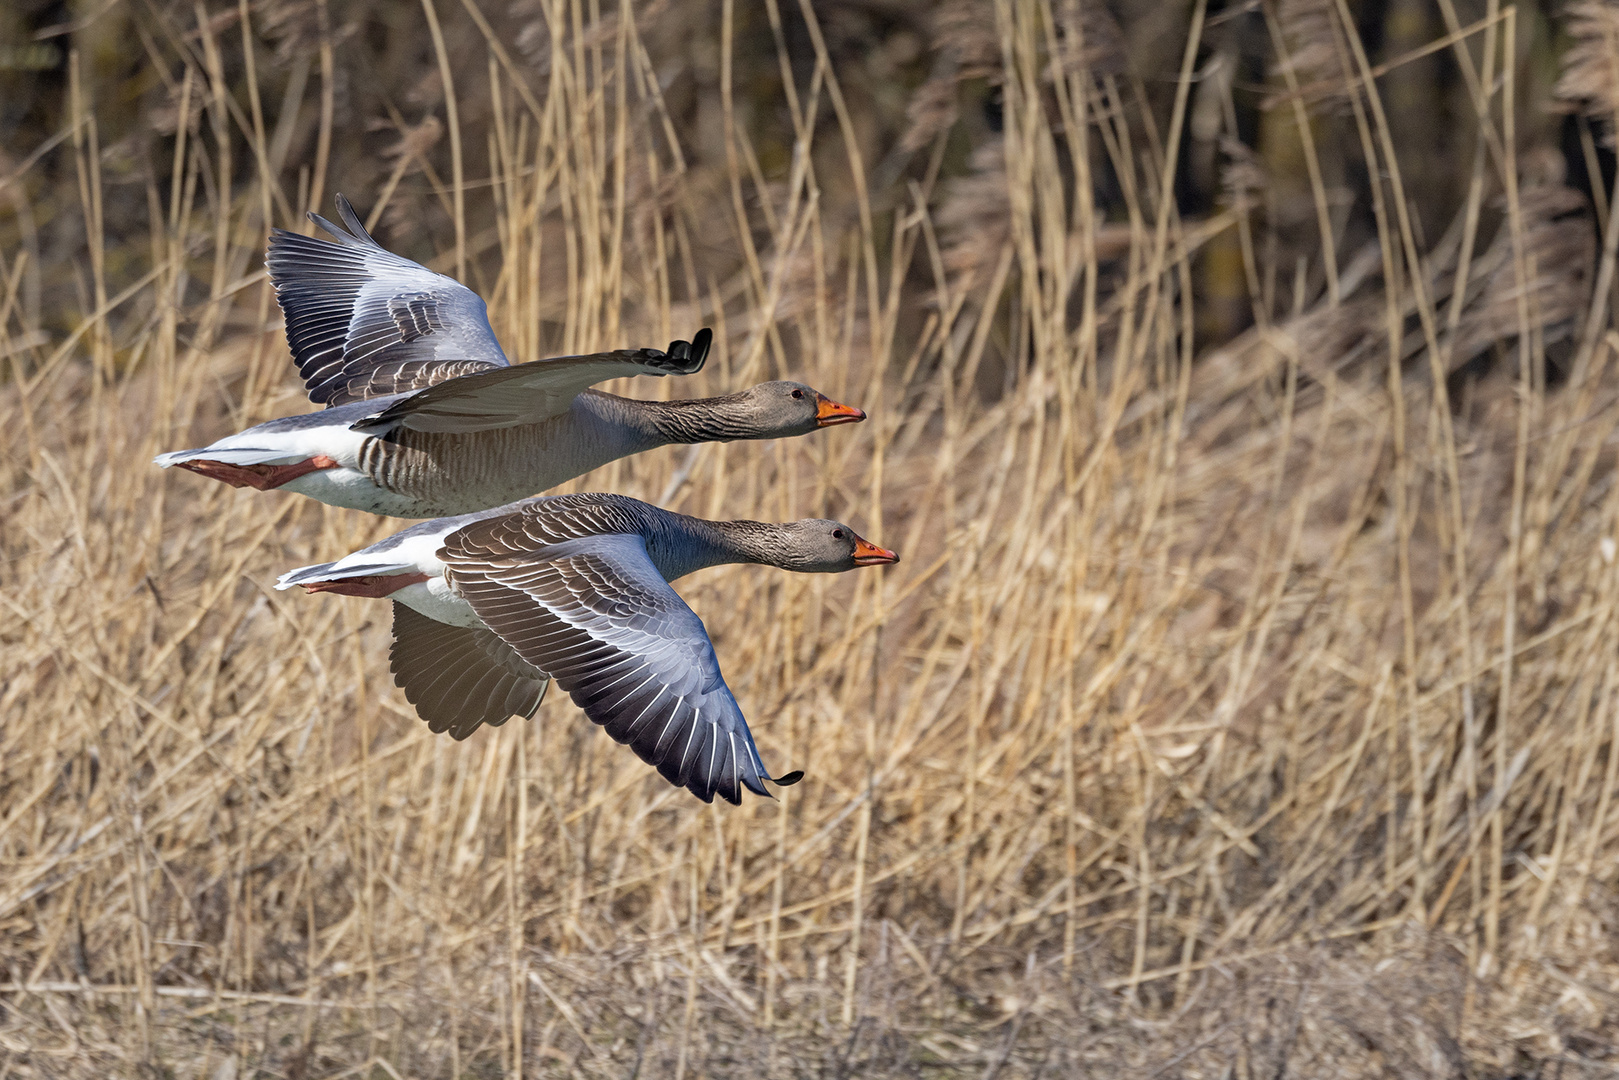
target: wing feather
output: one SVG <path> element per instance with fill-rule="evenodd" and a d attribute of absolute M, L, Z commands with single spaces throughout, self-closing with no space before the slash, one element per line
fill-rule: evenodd
<path fill-rule="evenodd" d="M 738 804 L 743 788 L 768 797 L 768 776 L 739 706 L 723 678 L 711 644 L 700 620 L 655 570 L 640 535 L 618 534 L 522 553 L 503 545 L 484 546 L 485 531 L 469 529 L 450 534 L 441 553 L 454 588 L 468 599 L 483 622 L 526 662 L 551 676 L 609 736 L 631 748 L 672 783 L 685 787 L 706 802 L 718 796 Z"/>
<path fill-rule="evenodd" d="M 399 424 L 421 431 L 462 432 L 531 423 L 562 413 L 581 390 L 607 379 L 639 374 L 690 374 L 702 368 L 712 335 L 705 328 L 690 342 L 674 341 L 667 350 L 635 349 L 543 360 L 512 367 L 495 337 L 484 301 L 461 283 L 384 249 L 372 238 L 346 198 L 339 194 L 335 199 L 343 226 L 311 214 L 333 241 L 274 229 L 265 261 L 284 316 L 288 341 L 311 401 L 329 406 L 384 396 L 408 395 L 355 425 L 355 430 L 380 432 Z"/>
<path fill-rule="evenodd" d="M 397 684 L 433 733 L 447 733 L 461 741 L 483 725 L 498 726 L 514 715 L 530 718 L 537 709 L 550 682 L 489 630 L 443 624 L 394 601 L 394 639 L 390 654 L 390 668 Z"/>
<path fill-rule="evenodd" d="M 665 349 L 632 349 L 554 358 L 501 368 L 489 368 L 448 379 L 398 400 L 352 425 L 356 431 L 381 432 L 399 425 L 416 431 L 458 433 L 529 424 L 565 413 L 577 395 L 592 385 L 614 378 L 641 375 L 693 374 L 704 365 L 712 336 L 710 329 L 699 330 L 692 342 L 674 341 Z"/>
<path fill-rule="evenodd" d="M 312 402 L 328 406 L 423 388 L 470 373 L 507 367 L 507 360 L 489 324 L 484 300 L 457 281 L 383 249 L 368 233 L 345 197 L 335 199 L 346 229 L 316 215 L 310 216 L 335 238 L 335 242 L 274 229 L 265 261 L 285 319 L 288 341 Z"/>

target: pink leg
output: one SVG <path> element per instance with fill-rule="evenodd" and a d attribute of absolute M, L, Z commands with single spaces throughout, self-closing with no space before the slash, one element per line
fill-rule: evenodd
<path fill-rule="evenodd" d="M 427 581 L 427 574 L 376 575 L 307 583 L 302 586 L 309 592 L 329 592 L 345 595 L 373 598 L 383 598 L 409 585 Z"/>
<path fill-rule="evenodd" d="M 312 472 L 336 467 L 338 463 L 327 455 L 317 455 L 305 461 L 286 465 L 270 465 L 260 464 L 238 465 L 204 459 L 196 459 L 178 463 L 180 467 L 223 482 L 237 488 L 250 487 L 259 490 L 276 489 L 297 478 Z"/>

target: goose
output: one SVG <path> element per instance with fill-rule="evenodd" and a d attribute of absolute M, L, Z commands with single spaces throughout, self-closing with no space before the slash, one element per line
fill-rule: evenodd
<path fill-rule="evenodd" d="M 532 718 L 553 679 L 594 722 L 667 778 L 705 801 L 740 802 L 742 788 L 769 798 L 764 782 L 791 784 L 803 775 L 769 776 L 701 621 L 669 583 L 706 566 L 752 562 L 800 572 L 837 572 L 898 561 L 898 554 L 872 544 L 838 521 L 813 519 L 780 524 L 706 520 L 667 511 L 626 496 L 588 493 L 534 498 L 490 510 L 420 523 L 337 561 L 297 569 L 280 576 L 275 587 L 392 600 L 394 625 L 389 664 L 396 683 L 432 731 L 463 740 L 484 724 L 498 726 L 514 715 Z"/>
<path fill-rule="evenodd" d="M 601 381 L 632 375 L 687 375 L 701 370 L 713 339 L 707 328 L 664 349 L 628 349 L 510 364 L 495 337 L 482 299 L 462 284 L 385 250 L 372 238 L 345 197 L 335 200 L 346 229 L 311 213 L 336 242 L 275 229 L 265 261 L 285 319 L 288 341 L 312 402 L 326 406 L 325 411 L 273 419 L 203 447 L 160 454 L 155 464 L 186 469 L 237 487 L 289 490 L 335 506 L 406 518 L 437 518 L 482 510 L 545 490 L 614 460 L 665 445 L 787 437 L 867 418 L 863 410 L 838 403 L 799 382 L 774 380 L 724 397 L 664 402 L 631 399 L 588 389 Z"/>

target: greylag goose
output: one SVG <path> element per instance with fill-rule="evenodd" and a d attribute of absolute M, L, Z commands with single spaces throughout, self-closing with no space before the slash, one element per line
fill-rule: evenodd
<path fill-rule="evenodd" d="M 161 454 L 155 464 L 184 468 L 235 486 L 294 491 L 329 504 L 405 518 L 430 518 L 478 511 L 550 488 L 614 460 L 663 445 L 786 437 L 866 418 L 862 410 L 836 403 L 804 384 L 777 380 L 725 397 L 667 402 L 629 399 L 587 389 L 604 380 L 633 375 L 693 374 L 703 366 L 713 336 L 707 328 L 665 350 L 635 348 L 510 365 L 493 333 L 481 297 L 454 280 L 385 250 L 371 237 L 345 197 L 336 202 L 346 229 L 311 214 L 336 242 L 275 230 L 265 259 L 285 320 L 288 340 L 311 399 L 326 411 L 275 419 L 197 449 Z"/>
<path fill-rule="evenodd" d="M 869 543 L 841 522 L 813 519 L 782 524 L 705 520 L 670 512 L 625 496 L 578 494 L 531 499 L 479 513 L 421 523 L 337 561 L 290 571 L 275 586 L 393 600 L 394 624 L 390 666 L 397 683 L 431 729 L 462 740 L 483 724 L 500 725 L 513 715 L 532 717 L 553 678 L 589 718 L 675 783 L 710 803 L 715 795 L 738 804 L 742 788 L 768 797 L 764 782 L 794 783 L 802 774 L 769 777 L 737 702 L 725 682 L 704 625 L 668 583 L 705 566 L 754 562 L 801 572 L 836 572 L 898 561 L 898 554 Z"/>

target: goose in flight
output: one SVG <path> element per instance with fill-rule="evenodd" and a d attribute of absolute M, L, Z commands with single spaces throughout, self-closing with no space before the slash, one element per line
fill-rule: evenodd
<path fill-rule="evenodd" d="M 663 445 L 787 437 L 866 418 L 862 410 L 837 403 L 804 384 L 776 380 L 724 397 L 666 402 L 635 400 L 588 389 L 601 381 L 632 375 L 693 374 L 703 366 L 713 337 L 707 328 L 664 349 L 628 349 L 510 364 L 492 331 L 483 300 L 462 284 L 385 250 L 371 237 L 345 197 L 337 196 L 337 208 L 346 228 L 311 214 L 336 242 L 274 229 L 265 262 L 285 319 L 287 338 L 311 400 L 326 410 L 268 421 L 202 448 L 161 454 L 155 464 L 184 468 L 235 486 L 294 491 L 333 505 L 406 518 L 430 518 L 478 511 L 546 490 L 608 462 Z"/>
<path fill-rule="evenodd" d="M 701 568 L 728 563 L 760 563 L 800 572 L 837 572 L 898 561 L 898 554 L 869 543 L 841 522 L 813 519 L 782 524 L 706 520 L 669 512 L 625 496 L 578 494 L 531 499 L 483 512 L 421 523 L 337 561 L 290 571 L 275 586 L 393 600 L 391 667 L 396 682 L 432 730 L 463 740 L 482 724 L 500 725 L 513 715 L 532 717 L 553 678 L 590 719 L 673 782 L 710 803 L 716 794 L 735 805 L 743 788 L 768 798 L 764 782 L 793 783 L 801 772 L 775 779 L 767 773 L 740 708 L 723 678 L 704 624 L 668 583 Z"/>

